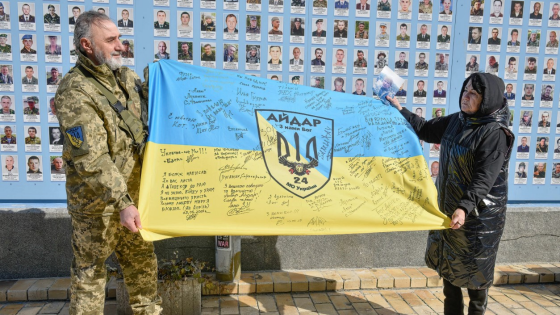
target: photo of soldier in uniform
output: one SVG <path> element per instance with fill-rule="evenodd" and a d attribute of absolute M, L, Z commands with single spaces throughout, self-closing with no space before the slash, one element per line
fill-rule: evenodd
<path fill-rule="evenodd" d="M 247 53 L 246 54 L 246 63 L 251 64 L 259 64 L 260 62 L 260 45 L 247 45 L 246 48 Z"/>
<path fill-rule="evenodd" d="M 46 41 L 45 50 L 45 54 L 48 55 L 54 55 L 59 56 L 62 54 L 60 42 L 61 42 L 60 36 L 50 35 L 46 36 L 45 37 L 45 43 Z"/>
<path fill-rule="evenodd" d="M 178 60 L 183 61 L 192 61 L 193 59 L 193 43 L 191 42 L 183 42 L 179 41 L 178 44 Z"/>
<path fill-rule="evenodd" d="M 169 41 L 165 41 L 161 40 L 159 41 L 157 40 L 153 42 L 156 46 L 154 49 L 156 53 L 154 55 L 154 59 L 158 60 L 161 59 L 170 59 L 170 55 L 167 51 Z"/>
<path fill-rule="evenodd" d="M 60 16 L 56 13 L 59 8 L 59 5 L 47 4 L 49 5 L 45 5 L 47 8 L 47 12 L 44 16 L 44 23 L 47 24 L 55 24 L 59 25 L 60 23 Z"/>
<path fill-rule="evenodd" d="M 0 143 L 3 144 L 17 144 L 17 140 L 15 132 L 16 128 L 15 126 L 4 126 L 0 131 L 3 131 L 3 134 L 0 135 Z"/>
<path fill-rule="evenodd" d="M 154 29 L 166 30 L 170 30 L 170 26 L 166 11 L 162 10 L 157 10 L 156 15 L 156 19 L 154 22 Z"/>
<path fill-rule="evenodd" d="M 134 51 L 133 47 L 134 43 L 132 39 L 126 39 L 122 40 L 123 49 L 120 54 L 122 58 L 134 58 Z"/>
<path fill-rule="evenodd" d="M 47 76 L 46 74 L 47 79 L 46 81 L 47 85 L 59 85 L 60 83 L 61 77 L 62 79 L 61 67 L 50 67 L 49 71 L 49 67 L 47 67 Z"/>

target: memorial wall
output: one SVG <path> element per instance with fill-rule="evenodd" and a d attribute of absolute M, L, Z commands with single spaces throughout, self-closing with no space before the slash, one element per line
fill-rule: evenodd
<path fill-rule="evenodd" d="M 0 94 L 1 100 L 0 125 L 2 178 L 0 184 L 3 200 L 27 202 L 41 200 L 64 201 L 65 163 L 60 156 L 64 139 L 53 111 L 53 100 L 59 81 L 75 63 L 77 58 L 72 42 L 75 18 L 86 10 L 97 10 L 106 14 L 118 25 L 124 49 L 121 54 L 123 63 L 141 74 L 144 67 L 156 59 L 173 59 L 181 62 L 246 74 L 371 98 L 374 79 L 384 66 L 389 66 L 406 80 L 397 95 L 402 104 L 427 119 L 458 112 L 461 83 L 472 72 L 481 71 L 490 72 L 503 78 L 506 84 L 505 94 L 512 113 L 510 127 L 517 136 L 510 166 L 510 201 L 557 201 L 560 182 L 560 93 L 557 89 L 558 35 L 560 28 L 560 5 L 553 1 L 352 0 L 348 1 L 317 0 L 310 2 L 302 0 L 246 0 L 241 1 L 169 0 L 0 1 Z M 433 178 L 437 176 L 439 145 L 422 143 L 424 154 Z"/>

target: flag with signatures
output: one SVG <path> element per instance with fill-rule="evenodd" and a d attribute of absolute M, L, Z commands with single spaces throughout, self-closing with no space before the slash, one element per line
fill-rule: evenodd
<path fill-rule="evenodd" d="M 446 228 L 449 221 L 438 209 L 436 188 L 433 183 L 417 137 L 397 110 L 372 98 L 319 89 L 218 70 L 183 64 L 170 60 L 162 60 L 150 65 L 150 97 L 149 138 L 144 157 L 139 207 L 143 229 L 141 233 L 146 240 L 157 240 L 170 237 L 196 235 L 301 235 L 342 234 L 441 229 Z"/>

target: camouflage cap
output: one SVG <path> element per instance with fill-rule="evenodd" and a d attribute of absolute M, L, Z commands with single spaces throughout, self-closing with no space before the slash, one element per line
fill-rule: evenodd
<path fill-rule="evenodd" d="M 29 97 L 27 98 L 27 102 L 39 103 L 38 102 L 38 97 L 34 96 Z"/>
<path fill-rule="evenodd" d="M 381 22 L 380 27 L 385 27 L 386 28 L 387 27 L 386 23 L 382 23 Z"/>
<path fill-rule="evenodd" d="M 300 80 L 300 76 L 293 76 L 292 79 L 292 81 L 296 80 Z"/>
<path fill-rule="evenodd" d="M 255 50 L 256 52 L 257 48 L 257 47 L 253 45 L 253 46 L 250 47 L 250 50 Z"/>
<path fill-rule="evenodd" d="M 0 34 L 0 38 L 1 37 L 7 38 L 7 34 Z"/>
<path fill-rule="evenodd" d="M 55 9 L 55 6 L 51 4 L 49 4 L 48 7 L 48 9 L 52 8 Z"/>

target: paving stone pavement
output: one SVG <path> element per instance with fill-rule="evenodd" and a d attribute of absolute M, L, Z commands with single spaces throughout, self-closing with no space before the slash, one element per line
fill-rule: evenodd
<path fill-rule="evenodd" d="M 442 287 L 436 288 L 408 289 L 391 289 L 353 290 L 333 292 L 275 293 L 248 295 L 203 296 L 202 301 L 202 315 L 227 314 L 270 314 L 289 315 L 304 314 L 347 315 L 354 314 L 358 315 L 367 314 L 392 315 L 401 314 L 443 314 L 443 296 Z M 560 314 L 560 282 L 550 284 L 526 284 L 494 286 L 490 290 L 487 315 L 514 314 L 518 315 L 531 314 L 543 315 L 548 314 Z M 68 301 L 46 301 L 40 302 L 0 303 L 0 315 L 68 314 Z M 116 314 L 116 300 L 107 300 L 105 307 L 105 314 L 110 315 Z M 465 305 L 468 305 L 468 297 L 465 291 Z"/>

